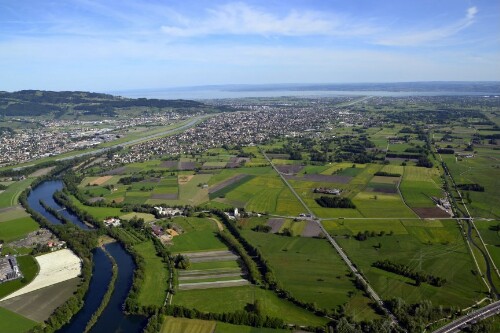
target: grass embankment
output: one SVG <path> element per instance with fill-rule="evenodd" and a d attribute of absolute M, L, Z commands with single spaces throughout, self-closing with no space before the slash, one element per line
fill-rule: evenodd
<path fill-rule="evenodd" d="M 168 286 L 168 275 L 169 273 L 167 265 L 163 262 L 161 258 L 157 256 L 155 248 L 152 242 L 150 240 L 133 246 L 134 250 L 144 259 L 145 266 L 143 282 L 139 290 L 138 303 L 143 306 L 153 305 L 158 306 L 162 306 L 164 303 Z"/>

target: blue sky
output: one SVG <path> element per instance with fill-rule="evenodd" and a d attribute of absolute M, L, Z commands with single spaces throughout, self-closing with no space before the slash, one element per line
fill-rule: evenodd
<path fill-rule="evenodd" d="M 10 91 L 23 89 L 80 90 L 102 91 L 221 84 L 382 82 L 448 80 L 500 80 L 500 0 L 322 0 L 211 1 L 85 0 L 0 0 L 0 90 Z"/>

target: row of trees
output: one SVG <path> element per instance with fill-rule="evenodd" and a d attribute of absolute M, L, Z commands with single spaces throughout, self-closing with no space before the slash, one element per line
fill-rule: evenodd
<path fill-rule="evenodd" d="M 350 198 L 344 197 L 339 197 L 337 196 L 335 197 L 322 196 L 318 198 L 315 198 L 315 200 L 321 207 L 334 208 L 346 208 L 355 209 L 356 207 L 354 203 L 352 202 Z"/>
<path fill-rule="evenodd" d="M 436 287 L 440 287 L 446 283 L 446 279 L 429 274 L 421 271 L 415 272 L 408 266 L 401 264 L 394 263 L 388 260 L 384 260 L 382 261 L 377 261 L 371 266 L 381 269 L 404 276 L 415 280 L 415 284 L 418 286 L 423 282 L 425 282 Z"/>

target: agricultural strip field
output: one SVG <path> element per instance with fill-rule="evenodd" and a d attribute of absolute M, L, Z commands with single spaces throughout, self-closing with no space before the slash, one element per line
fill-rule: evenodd
<path fill-rule="evenodd" d="M 72 296 L 80 283 L 80 278 L 74 278 L 46 287 L 12 298 L 0 302 L 0 306 L 4 307 L 10 310 L 37 322 L 42 322 L 50 316 L 56 308 L 63 304 L 66 300 Z"/>
<path fill-rule="evenodd" d="M 281 215 L 297 215 L 303 211 L 300 204 L 293 194 L 280 179 L 278 175 L 264 175 L 258 176 L 246 182 L 240 186 L 226 194 L 224 199 L 217 198 L 216 201 L 220 201 L 238 207 L 244 207 L 247 211 L 264 212 Z"/>
<path fill-rule="evenodd" d="M 138 297 L 138 304 L 145 306 L 152 305 L 159 306 L 163 305 L 168 287 L 168 283 L 169 273 L 167 264 L 164 263 L 161 258 L 157 256 L 155 248 L 152 242 L 148 240 L 148 241 L 132 246 L 144 260 L 144 277 L 143 284 L 141 285 Z"/>
<path fill-rule="evenodd" d="M 0 308 L 0 332 L 18 333 L 22 333 L 27 331 L 34 327 L 37 323 L 22 316 L 1 307 Z"/>
<path fill-rule="evenodd" d="M 443 192 L 441 188 L 441 181 L 439 175 L 439 170 L 432 168 L 426 168 L 409 166 L 405 166 L 402 181 L 400 185 L 400 189 L 405 201 L 411 208 L 422 207 L 436 207 L 431 197 L 435 197 L 439 198 L 443 196 Z"/>
<path fill-rule="evenodd" d="M 339 225 L 335 222 L 325 221 L 325 226 L 332 235 L 340 235 L 336 238 L 353 262 L 364 272 L 372 286 L 384 299 L 398 297 L 409 303 L 419 302 L 425 299 L 444 306 L 456 305 L 462 307 L 466 307 L 485 296 L 486 288 L 478 276 L 473 273 L 476 269 L 459 229 L 455 221 L 384 221 L 384 225 L 380 225 L 378 220 L 364 223 L 365 230 L 381 231 L 389 228 L 394 231 L 392 235 L 374 236 L 362 241 L 357 240 L 353 237 L 344 237 L 342 227 L 345 231 L 349 226 Z M 372 264 L 376 261 L 385 259 L 409 266 L 412 270 L 425 272 L 446 279 L 446 283 L 441 287 L 437 287 L 424 283 L 419 286 L 415 285 L 411 279 L 373 267 Z M 387 223 L 393 223 L 392 227 Z M 404 233 L 402 228 L 407 229 Z"/>
<path fill-rule="evenodd" d="M 14 206 L 3 208 L 0 209 L 0 223 L 11 220 L 29 216 L 21 205 L 14 205 Z"/>
<path fill-rule="evenodd" d="M 228 179 L 214 185 L 209 188 L 209 196 L 211 200 L 220 196 L 225 196 L 225 194 L 236 188 L 241 185 L 253 178 L 252 176 L 243 174 L 239 174 Z"/>
<path fill-rule="evenodd" d="M 236 325 L 212 321 L 200 320 L 196 319 L 178 318 L 166 316 L 163 323 L 160 333 L 177 333 L 181 332 L 186 333 L 279 333 L 290 332 L 287 330 L 263 328 L 262 327 L 258 328 L 248 326 Z"/>
<path fill-rule="evenodd" d="M 216 326 L 216 322 L 203 320 L 182 318 L 177 318 L 166 316 L 161 329 L 159 333 L 176 333 L 180 332 L 191 333 L 213 333 Z"/>
<path fill-rule="evenodd" d="M 39 272 L 33 281 L 26 286 L 2 299 L 5 300 L 31 292 L 61 282 L 80 276 L 81 270 L 81 265 L 80 260 L 69 248 L 57 251 L 42 255 L 35 258 L 40 268 Z"/>

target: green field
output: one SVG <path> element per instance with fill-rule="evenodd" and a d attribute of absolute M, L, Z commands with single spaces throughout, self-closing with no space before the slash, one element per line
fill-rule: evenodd
<path fill-rule="evenodd" d="M 139 244 L 134 245 L 134 249 L 144 260 L 145 267 L 143 284 L 141 285 L 138 297 L 138 303 L 143 306 L 153 305 L 158 306 L 162 306 L 165 300 L 166 294 L 168 287 L 168 278 L 169 276 L 168 267 L 156 253 L 155 247 L 151 241 L 147 241 Z"/>
<path fill-rule="evenodd" d="M 214 221 L 207 218 L 189 217 L 175 217 L 172 223 L 180 227 L 183 231 L 180 235 L 173 238 L 172 245 L 166 247 L 173 253 L 193 252 L 197 251 L 220 250 L 227 250 L 226 245 L 221 242 L 217 236 L 217 227 Z"/>
<path fill-rule="evenodd" d="M 37 323 L 29 319 L 15 313 L 4 308 L 0 307 L 0 332 L 11 333 L 23 333 L 28 331 L 32 328 L 37 325 Z"/>
<path fill-rule="evenodd" d="M 0 299 L 9 294 L 23 287 L 31 282 L 35 277 L 38 273 L 39 269 L 38 265 L 36 261 L 32 256 L 27 255 L 25 256 L 18 256 L 17 261 L 24 276 L 24 278 L 6 282 L 0 284 Z"/>
<path fill-rule="evenodd" d="M 191 333 L 210 333 L 214 332 L 216 325 L 215 321 L 209 321 L 194 319 L 180 318 L 176 318 L 167 316 L 164 321 L 159 333 L 176 333 L 180 332 Z"/>
<path fill-rule="evenodd" d="M 0 240 L 7 242 L 22 238 L 24 236 L 28 233 L 39 229 L 39 225 L 30 217 L 24 217 L 20 218 L 2 222 L 0 222 Z"/>
<path fill-rule="evenodd" d="M 233 325 L 225 323 L 217 322 L 216 327 L 214 333 L 282 333 L 289 332 L 288 330 L 278 329 L 273 329 L 260 327 L 258 328 L 246 326 L 238 325 Z"/>
<path fill-rule="evenodd" d="M 331 309 L 350 302 L 349 292 L 356 292 L 351 280 L 347 277 L 348 271 L 346 266 L 336 254 L 334 250 L 326 240 L 297 237 L 288 237 L 256 232 L 249 230 L 245 230 L 241 233 L 250 243 L 259 248 L 273 270 L 276 277 L 283 287 L 299 300 L 316 304 L 319 308 Z M 369 308 L 357 310 L 370 312 Z"/>
<path fill-rule="evenodd" d="M 18 200 L 19 196 L 36 178 L 27 178 L 23 180 L 17 181 L 9 185 L 7 189 L 0 194 L 0 208 L 8 207 L 13 206 L 18 204 Z"/>
<path fill-rule="evenodd" d="M 218 313 L 229 312 L 233 312 L 237 310 L 243 310 L 249 304 L 253 304 L 257 299 L 261 302 L 264 316 L 265 315 L 281 318 L 286 322 L 302 325 L 323 325 L 327 322 L 326 318 L 318 317 L 311 313 L 296 306 L 290 302 L 280 298 L 272 292 L 255 286 L 249 286 L 233 287 L 214 289 L 195 290 L 183 291 L 175 295 L 173 299 L 173 304 L 182 305 L 189 307 L 193 307 L 201 311 Z"/>
<path fill-rule="evenodd" d="M 353 238 L 337 237 L 338 241 L 353 261 L 364 273 L 375 290 L 385 299 L 399 297 L 410 303 L 428 299 L 435 305 L 441 305 L 445 306 L 456 305 L 462 307 L 470 306 L 474 301 L 484 297 L 486 289 L 479 277 L 473 274 L 475 267 L 466 245 L 455 221 L 436 221 L 428 222 L 410 221 L 406 222 L 394 221 L 392 228 L 385 221 L 383 227 L 378 220 L 372 222 L 372 230 L 385 229 L 400 230 L 402 226 L 406 229 L 406 233 L 399 232 L 392 235 L 370 237 L 364 241 L 359 241 Z M 422 270 L 427 273 L 445 278 L 447 281 L 443 287 L 435 287 L 424 283 L 418 287 L 414 285 L 410 279 L 372 267 L 373 262 L 386 259 L 404 264 L 415 270 Z M 333 234 L 331 226 L 328 231 Z"/>

